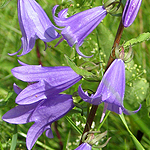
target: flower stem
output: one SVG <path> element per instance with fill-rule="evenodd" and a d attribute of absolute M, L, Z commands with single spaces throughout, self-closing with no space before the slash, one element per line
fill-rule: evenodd
<path fill-rule="evenodd" d="M 115 51 L 116 45 L 119 45 L 120 41 L 124 28 L 123 23 L 122 25 L 122 21 L 121 19 L 117 32 L 114 42 L 114 43 L 112 47 L 113 50 L 112 51 L 108 61 L 107 64 L 105 71 L 106 73 L 106 71 L 109 67 L 110 65 L 113 61 L 115 57 Z"/>
<path fill-rule="evenodd" d="M 64 149 L 63 148 L 63 145 L 60 134 L 58 130 L 58 125 L 56 120 L 54 123 L 54 125 L 55 131 L 58 139 L 59 141 L 60 150 Z"/>
<path fill-rule="evenodd" d="M 106 73 L 106 71 L 109 67 L 110 65 L 113 61 L 115 57 L 115 49 L 116 45 L 119 45 L 120 41 L 123 31 L 124 27 L 122 23 L 122 21 L 121 19 L 117 32 L 114 42 L 114 43 L 112 47 L 112 49 L 113 49 L 111 53 L 108 61 L 107 64 L 105 71 Z M 99 105 L 92 105 L 92 107 L 89 114 L 84 130 L 82 135 L 82 137 L 84 133 L 89 131 L 91 128 L 92 123 L 94 119 L 98 106 Z M 82 138 L 81 136 L 80 144 L 82 144 Z"/>
<path fill-rule="evenodd" d="M 36 51 L 39 64 L 40 65 L 42 65 L 41 56 L 39 48 L 39 44 L 37 39 L 36 42 Z"/>

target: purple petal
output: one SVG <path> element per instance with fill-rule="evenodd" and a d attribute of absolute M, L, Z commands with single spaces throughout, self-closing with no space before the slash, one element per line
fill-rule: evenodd
<path fill-rule="evenodd" d="M 131 115 L 137 113 L 141 108 L 142 106 L 141 103 L 138 109 L 134 111 L 130 111 L 126 109 L 123 107 L 122 109 L 123 113 L 125 113 L 127 115 Z"/>
<path fill-rule="evenodd" d="M 13 55 L 17 53 L 23 48 L 22 54 L 17 56 L 21 56 L 26 54 L 32 50 L 35 44 L 35 40 L 39 38 L 45 42 L 49 42 L 59 37 L 59 35 L 55 30 L 55 28 L 42 8 L 35 0 L 18 0 L 18 18 L 20 26 L 21 32 L 22 32 L 22 36 L 21 41 L 22 39 L 22 45 L 18 52 L 10 55 Z"/>
<path fill-rule="evenodd" d="M 55 86 L 56 86 L 63 83 L 67 82 L 71 82 L 72 79 L 74 83 L 74 80 L 80 80 L 82 77 L 75 73 L 71 68 L 66 66 L 48 67 L 43 67 L 39 65 L 28 65 L 24 66 L 16 67 L 11 70 L 13 75 L 17 78 L 23 81 L 28 82 L 34 82 L 38 81 L 43 80 L 47 81 L 50 85 Z"/>
<path fill-rule="evenodd" d="M 81 98 L 86 102 L 90 103 L 94 105 L 100 105 L 98 104 L 102 103 L 101 98 L 101 96 L 96 98 L 94 98 L 93 99 L 94 95 L 88 96 L 87 92 L 84 92 L 81 86 L 81 84 L 78 89 L 78 93 Z"/>
<path fill-rule="evenodd" d="M 107 12 L 103 6 L 96 7 L 82 12 L 76 14 L 68 18 L 64 18 L 66 17 L 67 9 L 62 10 L 57 18 L 55 15 L 55 12 L 58 6 L 57 4 L 53 9 L 53 15 L 55 23 L 59 26 L 65 27 L 62 31 L 61 33 L 64 38 L 65 39 L 66 39 L 68 43 L 71 47 L 75 44 L 79 45 L 76 48 L 78 52 L 80 55 L 85 57 L 85 55 L 84 55 L 80 52 L 78 47 L 82 45 L 83 41 L 97 26 L 104 18 L 107 14 Z"/>
<path fill-rule="evenodd" d="M 23 61 L 18 60 L 19 64 L 23 66 L 29 65 L 28 64 L 21 62 Z"/>
<path fill-rule="evenodd" d="M 21 88 L 14 83 L 13 86 L 13 88 L 16 94 L 18 94 L 23 90 Z"/>
<path fill-rule="evenodd" d="M 35 121 L 35 122 L 34 126 L 31 127 L 28 132 L 27 137 L 27 146 L 31 148 L 34 144 L 39 136 L 46 130 L 46 135 L 50 138 L 54 137 L 53 136 L 52 131 L 51 133 L 50 127 L 48 130 L 49 125 L 53 122 L 63 117 L 69 111 L 74 107 L 73 101 L 71 95 L 60 95 L 58 96 L 53 98 L 51 97 L 44 101 L 44 103 L 37 108 L 32 115 L 30 119 L 30 121 Z"/>
<path fill-rule="evenodd" d="M 59 119 L 60 118 L 62 118 L 67 112 L 71 110 L 74 106 L 73 102 L 72 97 L 71 95 L 61 94 L 60 94 L 53 97 L 48 97 L 45 101 L 44 99 L 44 103 L 43 103 L 36 108 L 36 112 L 35 110 L 32 116 L 31 115 L 30 121 L 34 121 L 37 122 L 42 121 L 43 123 L 44 124 L 51 123 Z"/>
<path fill-rule="evenodd" d="M 92 146 L 87 143 L 83 143 L 74 150 L 92 150 Z"/>
<path fill-rule="evenodd" d="M 53 138 L 53 134 L 51 129 L 50 126 L 51 125 L 46 126 L 45 132 L 46 130 L 45 135 L 49 138 Z"/>
<path fill-rule="evenodd" d="M 2 118 L 5 121 L 11 123 L 18 124 L 22 124 L 30 122 L 35 122 L 31 127 L 28 132 L 27 134 L 27 138 L 26 140 L 28 149 L 31 149 L 38 138 L 45 130 L 46 132 L 46 136 L 50 138 L 54 137 L 53 136 L 50 126 L 53 122 L 63 117 L 67 113 L 74 107 L 73 100 L 71 95 L 61 94 L 62 95 L 58 95 L 51 97 L 51 96 L 44 100 L 43 101 L 28 105 L 19 105 L 7 112 Z"/>
<path fill-rule="evenodd" d="M 15 102 L 18 104 L 21 104 L 22 105 L 34 103 L 38 101 L 43 99 L 47 99 L 46 95 L 45 94 L 46 90 L 51 88 L 49 84 L 42 80 L 40 82 L 32 84 L 33 85 L 30 85 L 23 90 L 22 91 L 17 97 Z"/>
<path fill-rule="evenodd" d="M 27 105 L 21 105 L 17 106 L 14 108 L 10 110 L 6 113 L 3 115 L 2 119 L 7 122 L 9 123 L 16 124 L 24 124 L 28 122 L 29 122 L 29 118 L 30 118 L 35 108 L 37 107 L 38 103 L 33 103 L 35 104 Z"/>
<path fill-rule="evenodd" d="M 38 137 L 40 137 L 42 134 L 47 128 L 48 127 L 42 124 L 44 123 L 41 122 L 37 122 L 39 123 L 34 123 L 30 128 L 28 131 L 26 141 L 26 143 L 28 150 L 31 150 L 36 141 L 37 141 Z"/>
<path fill-rule="evenodd" d="M 122 18 L 122 20 L 124 27 L 128 27 L 132 24 L 136 17 L 141 5 L 142 0 L 127 0 L 123 13 Z"/>
<path fill-rule="evenodd" d="M 115 59 L 111 65 L 105 73 L 96 92 L 94 96 L 94 98 L 99 97 L 101 94 L 102 96 L 102 101 L 106 101 L 104 100 L 108 99 L 109 102 L 109 99 L 108 98 L 112 96 L 113 95 L 117 95 L 115 96 L 120 98 L 118 100 L 121 105 L 124 97 L 125 85 L 125 69 L 124 62 L 120 59 Z"/>
<path fill-rule="evenodd" d="M 22 66 L 14 68 L 12 70 L 13 75 L 17 78 L 24 81 L 29 82 L 35 82 L 40 81 L 38 82 L 28 86 L 23 90 L 21 92 L 17 97 L 16 99 L 16 103 L 24 105 L 25 104 L 30 104 L 46 98 L 51 95 L 52 96 L 61 92 L 64 91 L 72 86 L 80 80 L 81 80 L 82 77 L 74 72 L 70 67 L 47 67 L 28 65 L 24 65 L 26 66 Z"/>
<path fill-rule="evenodd" d="M 79 55 L 86 58 L 90 58 L 94 56 L 93 55 L 89 56 L 84 55 L 79 49 L 79 47 L 77 43 L 76 45 L 76 50 Z"/>

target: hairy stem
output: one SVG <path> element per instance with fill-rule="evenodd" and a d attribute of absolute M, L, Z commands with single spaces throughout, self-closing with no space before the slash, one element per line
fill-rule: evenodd
<path fill-rule="evenodd" d="M 122 20 L 121 20 L 117 31 L 113 46 L 112 47 L 113 49 L 111 53 L 108 61 L 107 64 L 105 71 L 106 73 L 106 71 L 109 67 L 110 65 L 113 61 L 115 57 L 115 49 L 116 45 L 119 45 L 120 41 L 123 31 L 124 27 L 122 23 Z M 92 123 L 94 119 L 98 106 L 96 105 L 92 105 L 92 107 L 89 114 L 85 127 L 82 135 L 82 137 L 84 133 L 89 131 L 91 128 Z M 80 144 L 82 144 L 82 139 L 81 137 Z"/>

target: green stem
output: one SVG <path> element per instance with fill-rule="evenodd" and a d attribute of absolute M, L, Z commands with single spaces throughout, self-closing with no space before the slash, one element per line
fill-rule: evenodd
<path fill-rule="evenodd" d="M 124 27 L 122 23 L 122 20 L 121 20 L 118 28 L 116 36 L 114 42 L 112 49 L 113 49 L 111 53 L 105 70 L 106 73 L 106 71 L 110 65 L 113 61 L 115 57 L 115 49 L 116 45 L 119 45 L 120 41 L 123 31 Z M 94 119 L 98 106 L 99 105 L 92 105 L 92 107 L 89 114 L 85 127 L 83 132 L 82 135 L 82 137 L 84 133 L 89 131 L 91 128 L 92 123 Z M 82 138 L 81 136 L 80 144 L 82 144 Z"/>

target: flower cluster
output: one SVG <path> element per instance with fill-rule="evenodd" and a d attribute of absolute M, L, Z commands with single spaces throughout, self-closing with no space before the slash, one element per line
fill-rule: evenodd
<path fill-rule="evenodd" d="M 14 84 L 14 90 L 17 94 L 16 100 L 17 106 L 4 114 L 2 118 L 6 122 L 14 124 L 24 124 L 30 122 L 35 122 L 28 131 L 26 141 L 27 149 L 31 150 L 34 144 L 44 131 L 48 138 L 53 138 L 53 134 L 51 128 L 51 124 L 66 115 L 69 111 L 73 109 L 75 105 L 74 106 L 72 95 L 60 93 L 71 87 L 83 78 L 82 76 L 78 74 L 70 67 L 66 66 L 44 67 L 40 65 L 29 65 L 19 61 L 21 66 L 13 68 L 12 71 L 13 76 L 20 80 L 28 83 L 27 87 L 23 89 Z M 77 53 L 83 57 L 93 57 L 84 55 L 78 48 L 83 44 L 84 40 L 100 23 L 111 11 L 114 11 L 117 3 L 117 10 L 120 5 L 121 1 L 109 0 L 102 6 L 95 7 L 73 15 L 69 17 L 67 17 L 68 8 L 61 10 L 56 16 L 56 10 L 59 5 L 53 7 L 52 13 L 54 21 L 58 27 L 52 24 L 52 23 L 40 5 L 34 0 L 18 0 L 18 17 L 21 33 L 22 31 L 22 39 L 21 37 L 22 44 L 19 50 L 11 55 L 17 54 L 23 49 L 22 53 L 18 56 L 24 55 L 30 52 L 34 47 L 36 39 L 41 39 L 47 46 L 47 42 L 50 42 L 62 36 L 62 37 L 56 45 L 57 46 L 61 41 L 66 40 L 69 46 L 72 47 L 75 45 Z M 141 107 L 141 104 L 138 110 L 132 112 L 124 108 L 123 102 L 125 91 L 125 67 L 123 59 L 124 55 L 123 57 L 115 59 L 105 73 L 97 89 L 96 93 L 89 96 L 87 92 L 84 92 L 80 85 L 78 89 L 78 94 L 84 101 L 94 105 L 98 105 L 104 102 L 104 109 L 100 123 L 103 120 L 106 110 L 112 111 L 118 114 L 124 113 L 128 115 L 138 112 Z M 122 22 L 125 27 L 129 27 L 135 19 L 141 4 L 141 0 L 127 0 L 122 17 Z M 92 145 L 87 142 L 83 142 L 76 150 L 92 150 Z M 57 33 L 60 31 L 61 29 L 61 33 Z"/>

